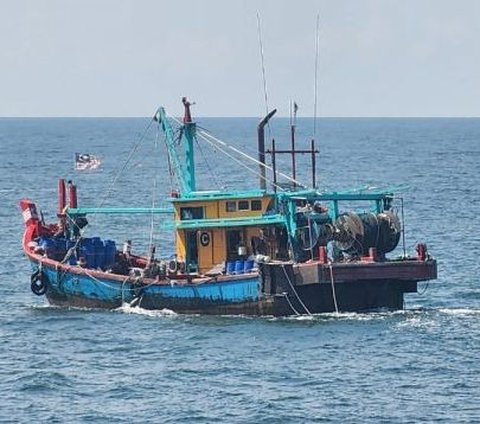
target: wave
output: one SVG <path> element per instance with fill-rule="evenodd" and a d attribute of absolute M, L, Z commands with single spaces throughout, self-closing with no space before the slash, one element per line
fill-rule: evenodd
<path fill-rule="evenodd" d="M 119 308 L 115 309 L 115 311 L 128 314 L 135 314 L 153 317 L 178 316 L 178 314 L 172 310 L 168 309 L 156 310 L 152 310 L 144 309 L 139 306 L 133 306 L 128 303 L 123 303 Z"/>

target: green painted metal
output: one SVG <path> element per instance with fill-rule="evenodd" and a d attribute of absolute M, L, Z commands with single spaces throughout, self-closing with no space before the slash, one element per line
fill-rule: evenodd
<path fill-rule="evenodd" d="M 223 200 L 229 199 L 233 200 L 251 198 L 260 198 L 269 194 L 262 190 L 252 190 L 244 191 L 238 190 L 240 191 L 202 191 L 192 192 L 180 198 L 173 198 L 170 200 L 176 203 L 183 202 Z"/>
<path fill-rule="evenodd" d="M 234 218 L 216 219 L 185 220 L 176 222 L 176 229 L 190 229 L 213 228 L 223 228 L 245 226 L 274 225 L 272 224 L 286 224 L 285 217 L 279 214 L 269 215 L 253 217 Z"/>
<path fill-rule="evenodd" d="M 92 207 L 83 207 L 79 208 L 68 208 L 66 212 L 70 216 L 74 216 L 90 214 L 157 214 L 174 214 L 174 209 L 170 207 L 159 207 L 155 208 L 143 207 L 135 207 L 131 208 L 127 207 L 106 207 L 102 208 Z"/>
<path fill-rule="evenodd" d="M 335 201 L 371 201 L 382 200 L 393 197 L 393 193 L 389 192 L 356 193 L 340 192 L 335 192 L 321 193 L 313 191 L 306 191 L 302 192 L 293 192 L 287 194 L 283 193 L 280 194 L 294 200 L 296 199 L 299 200 L 306 199 L 304 200 Z"/>
<path fill-rule="evenodd" d="M 330 210 L 332 211 L 331 216 L 334 220 L 338 218 L 339 214 L 339 209 L 338 200 L 335 200 L 331 201 L 331 203 L 332 206 Z"/>
<path fill-rule="evenodd" d="M 156 116 L 164 133 L 169 156 L 173 169 L 175 175 L 178 181 L 180 190 L 182 195 L 195 190 L 194 185 L 192 188 L 192 178 L 188 176 L 189 169 L 185 169 L 177 153 L 174 132 L 169 120 L 168 119 L 164 108 L 160 107 L 157 112 Z M 193 181 L 194 183 L 194 176 Z"/>
<path fill-rule="evenodd" d="M 289 243 L 293 254 L 293 259 L 297 260 L 302 253 L 298 242 L 297 225 L 298 213 L 297 206 L 304 204 L 306 202 L 312 204 L 318 201 L 327 203 L 329 207 L 328 213 L 333 222 L 340 216 L 340 204 L 343 202 L 368 202 L 372 211 L 379 213 L 383 211 L 385 204 L 393 199 L 394 195 L 390 190 L 346 191 L 336 192 L 319 192 L 313 189 L 308 189 L 296 191 L 275 193 L 278 212 L 285 217 L 286 226 L 288 234 Z M 316 212 L 307 210 L 302 213 L 303 216 L 313 216 Z"/>
<path fill-rule="evenodd" d="M 187 181 L 188 191 L 186 192 L 191 192 L 196 190 L 195 168 L 194 153 L 194 143 L 196 135 L 196 123 L 185 123 L 183 133 L 185 140 L 184 146 L 186 166 L 185 175 L 186 183 Z"/>

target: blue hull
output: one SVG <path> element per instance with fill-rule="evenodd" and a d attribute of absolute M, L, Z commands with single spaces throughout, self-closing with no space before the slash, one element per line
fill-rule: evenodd
<path fill-rule="evenodd" d="M 178 313 L 245 314 L 267 314 L 269 302 L 261 298 L 259 276 L 255 273 L 238 276 L 223 277 L 221 281 L 216 281 L 200 283 L 183 283 L 173 281 L 169 284 L 137 284 L 126 278 L 122 281 L 96 275 L 79 274 L 51 267 L 43 266 L 42 273 L 46 287 L 46 296 L 52 304 L 63 306 L 98 308 L 117 308 L 126 302 L 140 306 L 146 309 L 170 309 Z"/>

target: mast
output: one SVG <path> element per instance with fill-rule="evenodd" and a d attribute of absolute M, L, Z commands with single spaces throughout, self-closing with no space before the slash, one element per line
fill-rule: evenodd
<path fill-rule="evenodd" d="M 185 108 L 185 112 L 183 120 L 183 126 L 181 130 L 181 143 L 184 147 L 185 159 L 184 163 L 177 152 L 177 149 L 174 131 L 166 115 L 164 107 L 159 108 L 154 118 L 159 122 L 164 133 L 169 157 L 172 165 L 173 171 L 178 181 L 181 194 L 184 195 L 196 190 L 194 154 L 194 142 L 196 138 L 196 123 L 192 121 L 190 109 L 191 104 L 185 96 L 182 101 Z"/>
<path fill-rule="evenodd" d="M 291 120 L 291 140 L 292 162 L 292 177 L 294 181 L 293 184 L 294 190 L 296 186 L 295 179 L 296 181 L 296 163 L 295 152 L 296 154 L 295 147 L 295 139 L 296 119 L 298 107 L 297 102 L 293 102 L 293 120 Z"/>
<path fill-rule="evenodd" d="M 186 141 L 184 145 L 185 149 L 186 167 L 185 177 L 188 191 L 191 192 L 196 190 L 195 168 L 194 155 L 194 143 L 196 135 L 196 124 L 192 120 L 190 106 L 193 104 L 188 101 L 186 97 L 183 97 L 182 100 L 185 110 L 183 121 L 184 123 L 184 134 Z"/>

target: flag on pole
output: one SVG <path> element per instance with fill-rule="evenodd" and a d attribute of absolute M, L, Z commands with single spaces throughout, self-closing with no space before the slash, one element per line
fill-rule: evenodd
<path fill-rule="evenodd" d="M 81 153 L 75 153 L 75 169 L 78 170 L 84 170 L 97 169 L 101 164 L 101 160 L 96 156 L 91 154 Z"/>

